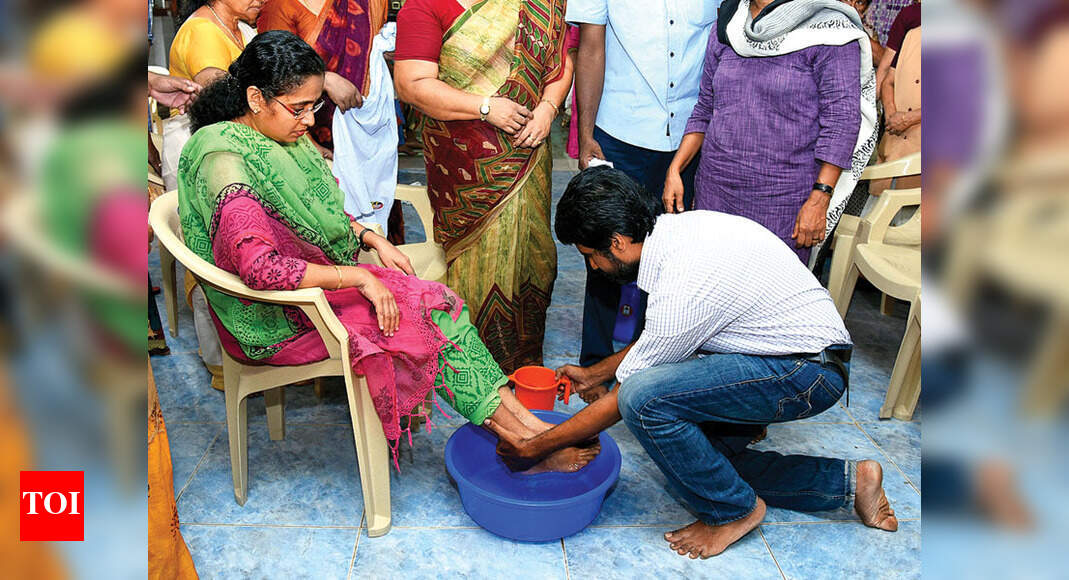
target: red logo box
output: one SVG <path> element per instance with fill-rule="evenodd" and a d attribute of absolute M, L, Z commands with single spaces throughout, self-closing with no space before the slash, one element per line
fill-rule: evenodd
<path fill-rule="evenodd" d="M 84 471 L 20 471 L 20 541 L 84 541 Z"/>

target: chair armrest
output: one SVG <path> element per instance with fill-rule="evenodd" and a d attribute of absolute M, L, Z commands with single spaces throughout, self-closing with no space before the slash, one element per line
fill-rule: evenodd
<path fill-rule="evenodd" d="M 905 190 L 887 190 L 882 194 L 874 207 L 861 221 L 858 228 L 857 238 L 858 244 L 871 243 L 882 243 L 885 237 L 891 222 L 901 209 L 908 206 L 916 206 L 921 204 L 921 188 Z"/>
<path fill-rule="evenodd" d="M 902 158 L 866 167 L 859 180 L 874 180 L 917 175 L 921 174 L 921 153 L 919 152 Z"/>
<path fill-rule="evenodd" d="M 406 201 L 412 204 L 420 218 L 424 229 L 425 237 L 428 242 L 433 242 L 434 238 L 434 212 L 429 199 L 426 187 L 399 184 L 395 191 L 395 200 L 400 201 Z"/>

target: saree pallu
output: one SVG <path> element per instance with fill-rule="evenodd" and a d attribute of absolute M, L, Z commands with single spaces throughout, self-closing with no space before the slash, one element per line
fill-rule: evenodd
<path fill-rule="evenodd" d="M 435 210 L 435 239 L 444 246 L 450 265 L 446 282 L 467 302 L 475 317 L 475 324 L 493 356 L 507 373 L 527 364 L 541 364 L 546 312 L 556 275 L 556 249 L 550 228 L 551 156 L 548 144 L 532 149 L 513 148 L 509 135 L 481 120 L 447 122 L 424 117 L 421 121 L 430 200 Z M 439 79 L 460 90 L 477 95 L 505 97 L 534 110 L 546 85 L 558 79 L 563 72 L 565 35 L 564 4 L 559 1 L 483 0 L 465 11 L 445 34 L 439 61 Z"/>

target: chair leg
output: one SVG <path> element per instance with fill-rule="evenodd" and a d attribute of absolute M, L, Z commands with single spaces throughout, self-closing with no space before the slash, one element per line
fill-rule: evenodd
<path fill-rule="evenodd" d="M 843 282 L 838 295 L 832 295 L 833 300 L 840 315 L 845 321 L 860 272 L 858 268 L 851 262 L 847 267 L 847 271 L 843 279 Z"/>
<path fill-rule="evenodd" d="M 1028 412 L 1042 416 L 1049 416 L 1054 414 L 1061 408 L 1061 404 L 1069 392 L 1069 382 L 1066 378 L 1069 365 L 1069 312 L 1062 311 L 1051 318 L 1048 329 L 1028 373 L 1025 385 L 1025 408 Z"/>
<path fill-rule="evenodd" d="M 233 483 L 235 499 L 239 505 L 244 505 L 247 499 L 248 485 L 247 427 L 247 399 L 239 395 L 240 366 L 228 356 L 223 356 L 226 413 Z"/>
<path fill-rule="evenodd" d="M 344 373 L 347 392 L 353 426 L 359 473 L 364 501 L 364 512 L 367 523 L 369 537 L 377 537 L 388 533 L 391 527 L 391 519 L 389 465 L 387 444 L 380 421 L 368 392 L 365 378 L 361 376 L 353 376 L 350 368 L 345 368 Z"/>
<path fill-rule="evenodd" d="M 285 396 L 284 387 L 278 387 L 264 392 L 267 420 L 270 439 L 274 441 L 278 441 L 284 439 L 285 435 Z"/>
<path fill-rule="evenodd" d="M 919 317 L 915 311 L 917 306 L 912 306 L 909 314 L 907 326 L 895 363 L 889 383 L 886 398 L 879 412 L 879 418 L 886 419 L 893 416 L 905 420 L 911 419 L 920 391 L 920 350 L 921 330 Z M 898 409 L 900 401 L 904 404 Z"/>
<path fill-rule="evenodd" d="M 895 299 L 887 294 L 882 294 L 881 299 L 880 310 L 882 315 L 886 316 L 890 316 L 894 313 L 895 305 Z"/>
<path fill-rule="evenodd" d="M 830 295 L 838 307 L 849 270 L 854 244 L 854 235 L 836 234 L 834 238 L 835 248 L 832 257 L 827 286 Z"/>
<path fill-rule="evenodd" d="M 163 287 L 168 323 L 172 337 L 178 337 L 179 333 L 179 329 L 177 315 L 178 306 L 176 292 L 177 294 L 176 281 L 176 262 L 173 256 L 160 243 L 159 247 Z"/>

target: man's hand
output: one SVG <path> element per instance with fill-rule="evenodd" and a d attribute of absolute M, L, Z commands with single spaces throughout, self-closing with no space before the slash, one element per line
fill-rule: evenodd
<path fill-rule="evenodd" d="M 590 162 L 591 158 L 597 158 L 603 160 L 607 160 L 602 151 L 598 142 L 592 138 L 586 139 L 580 139 L 579 150 L 579 166 L 581 170 L 586 169 Z"/>
<path fill-rule="evenodd" d="M 200 85 L 190 80 L 148 72 L 149 95 L 158 102 L 170 108 L 175 109 L 181 114 L 185 113 L 186 108 L 194 101 L 202 88 Z"/>
<path fill-rule="evenodd" d="M 568 377 L 572 382 L 572 390 L 582 398 L 584 402 L 591 403 L 607 393 L 608 389 L 594 377 L 592 372 L 586 368 L 574 365 L 565 365 L 555 370 L 558 381 L 563 377 Z"/>
<path fill-rule="evenodd" d="M 826 215 L 830 200 L 830 196 L 823 192 L 814 189 L 810 197 L 800 209 L 791 238 L 795 240 L 797 247 L 811 247 L 824 240 L 827 222 Z"/>
<path fill-rule="evenodd" d="M 500 423 L 487 419 L 484 423 L 485 427 L 495 433 L 498 437 L 497 453 L 512 471 L 523 471 L 533 466 L 543 458 L 535 452 L 528 439 L 525 439 L 518 434 L 503 427 Z"/>

